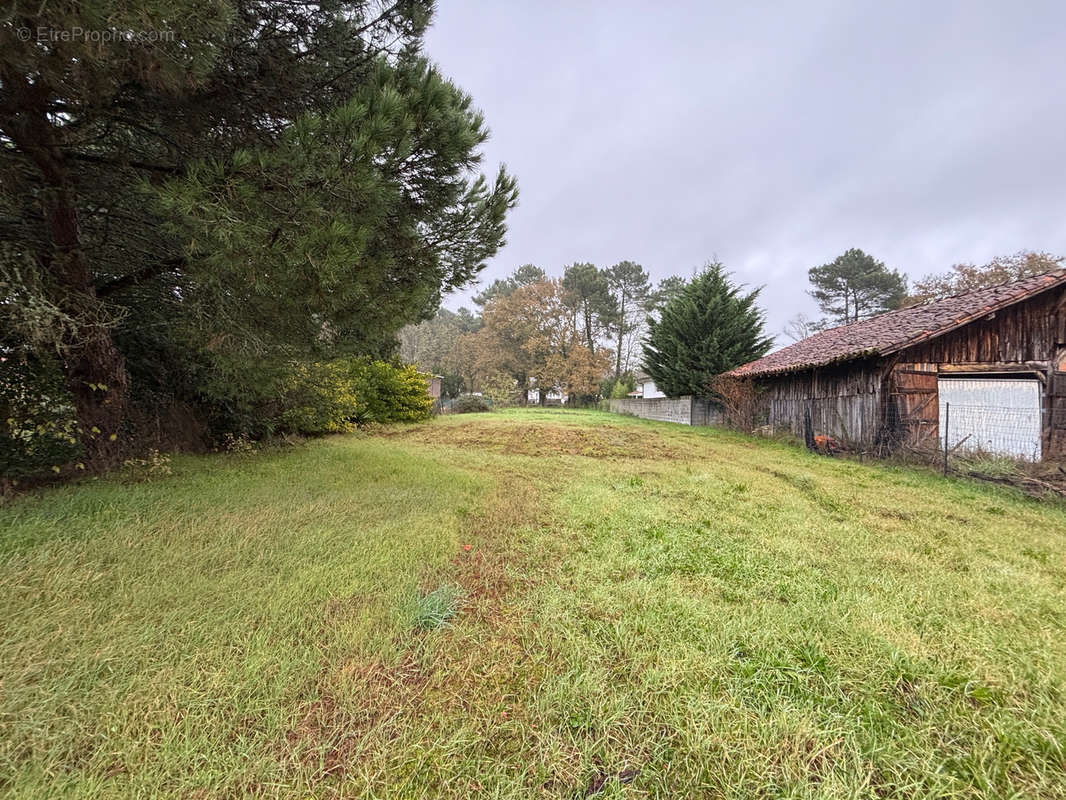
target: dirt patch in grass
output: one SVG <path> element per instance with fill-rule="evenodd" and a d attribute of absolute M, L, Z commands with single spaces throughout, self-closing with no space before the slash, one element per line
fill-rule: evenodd
<path fill-rule="evenodd" d="M 538 580 L 538 570 L 519 549 L 523 527 L 542 524 L 545 512 L 531 475 L 514 472 L 500 475 L 499 484 L 483 506 L 468 516 L 453 557 L 439 566 L 426 569 L 420 581 L 422 591 L 445 584 L 461 587 L 463 603 L 454 620 L 434 631 L 413 628 L 399 633 L 394 641 L 395 659 L 368 655 L 353 658 L 340 665 L 325 665 L 318 686 L 319 699 L 301 708 L 282 742 L 290 764 L 311 785 L 352 781 L 354 770 L 390 773 L 402 768 L 403 753 L 411 752 L 420 742 L 407 740 L 426 720 L 464 718 L 486 739 L 494 738 L 502 748 L 517 725 L 529 716 L 519 697 L 519 673 L 527 656 L 518 638 L 523 624 L 512 607 L 513 597 Z M 323 625 L 335 624 L 340 615 L 360 613 L 360 597 L 332 602 L 323 611 Z"/>
<path fill-rule="evenodd" d="M 431 444 L 436 444 L 465 449 L 475 449 L 511 455 L 543 456 L 573 455 L 599 459 L 676 459 L 684 455 L 679 449 L 661 438 L 654 431 L 607 426 L 593 428 L 539 424 L 484 425 L 435 425 L 395 430 L 384 434 Z"/>
<path fill-rule="evenodd" d="M 331 778 L 342 779 L 359 758 L 373 732 L 386 730 L 403 711 L 417 706 L 419 698 L 426 688 L 427 678 L 422 664 L 414 652 L 409 650 L 398 664 L 388 664 L 378 658 L 350 661 L 338 672 L 324 675 L 320 688 L 320 698 L 302 708 L 296 722 L 285 734 L 284 750 L 292 764 L 305 773 L 310 783 L 315 784 Z"/>
<path fill-rule="evenodd" d="M 621 785 L 625 785 L 631 783 L 640 775 L 640 769 L 627 769 L 616 773 L 599 773 L 591 780 L 583 793 L 583 797 L 592 797 L 601 793 L 606 789 L 609 782 L 615 779 Z"/>

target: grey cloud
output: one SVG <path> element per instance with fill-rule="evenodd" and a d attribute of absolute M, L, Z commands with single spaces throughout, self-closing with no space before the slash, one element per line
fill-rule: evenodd
<path fill-rule="evenodd" d="M 1066 5 L 1048 2 L 896 2 L 712 3 L 465 2 L 442 0 L 426 50 L 481 106 L 494 135 L 486 149 L 486 167 L 505 161 L 521 182 L 521 200 L 510 221 L 508 243 L 482 276 L 488 281 L 530 261 L 556 274 L 574 259 L 608 265 L 627 258 L 641 262 L 655 278 L 686 274 L 715 255 L 746 283 L 767 285 L 762 299 L 774 333 L 797 311 L 814 311 L 806 291 L 806 269 L 857 245 L 915 278 L 962 261 L 981 261 L 1026 247 L 1066 253 L 1066 196 L 1061 142 L 1065 125 L 1062 30 L 1066 29 Z M 446 299 L 450 307 L 469 301 L 469 291 Z"/>

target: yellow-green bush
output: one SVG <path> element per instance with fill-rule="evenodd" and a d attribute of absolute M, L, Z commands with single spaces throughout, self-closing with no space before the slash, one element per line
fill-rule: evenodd
<path fill-rule="evenodd" d="M 429 417 L 433 402 L 428 393 L 427 376 L 412 365 L 395 365 L 387 362 L 363 359 L 352 362 L 353 392 L 365 406 L 367 414 L 372 422 L 410 422 L 423 420 Z"/>
<path fill-rule="evenodd" d="M 284 431 L 312 435 L 347 432 L 367 423 L 411 422 L 426 419 L 431 412 L 432 400 L 429 396 L 426 376 L 410 365 L 398 365 L 362 357 L 295 365 L 287 380 L 280 404 L 283 408 L 278 415 L 278 427 Z"/>
<path fill-rule="evenodd" d="M 282 401 L 284 408 L 279 415 L 280 427 L 289 432 L 316 435 L 351 431 L 365 416 L 365 407 L 356 396 L 349 363 L 343 360 L 295 365 L 289 377 Z"/>

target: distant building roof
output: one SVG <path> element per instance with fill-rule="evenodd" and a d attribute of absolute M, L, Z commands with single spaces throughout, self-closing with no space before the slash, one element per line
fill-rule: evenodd
<path fill-rule="evenodd" d="M 949 332 L 1004 307 L 1020 302 L 1049 289 L 1066 283 L 1066 270 L 1057 270 L 1017 281 L 975 290 L 919 305 L 884 313 L 862 321 L 826 330 L 766 356 L 736 368 L 727 374 L 739 377 L 775 374 L 806 369 L 868 356 L 886 355 Z"/>

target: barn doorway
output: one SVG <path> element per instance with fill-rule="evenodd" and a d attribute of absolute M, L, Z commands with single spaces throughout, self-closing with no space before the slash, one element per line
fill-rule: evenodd
<path fill-rule="evenodd" d="M 1041 397 L 1043 384 L 1035 377 L 952 376 L 938 378 L 939 414 L 939 428 L 942 433 L 947 422 L 947 440 L 949 449 L 976 451 L 1029 460 L 1040 460 L 1042 455 Z M 946 419 L 950 405 L 950 418 Z"/>

